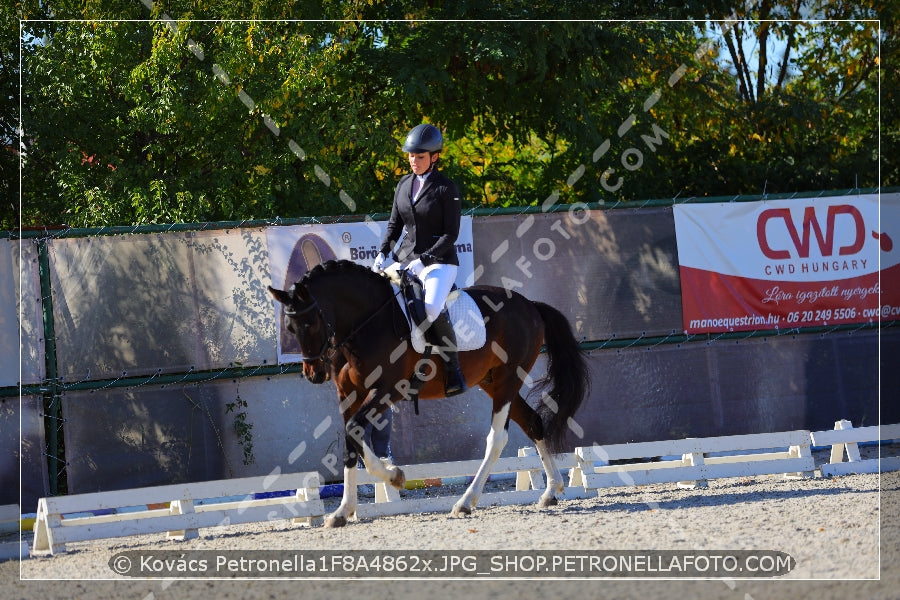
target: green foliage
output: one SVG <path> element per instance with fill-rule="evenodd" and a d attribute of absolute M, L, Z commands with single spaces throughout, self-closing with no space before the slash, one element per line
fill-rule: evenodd
<path fill-rule="evenodd" d="M 677 196 L 799 191 L 878 185 L 877 49 L 886 66 L 896 55 L 894 7 L 820 1 L 693 4 L 663 9 L 657 1 L 588 7 L 574 1 L 474 3 L 336 0 L 322 2 L 154 2 L 152 12 L 141 2 L 55 2 L 50 6 L 36 2 L 0 9 L 7 37 L 22 15 L 22 119 L 25 130 L 22 190 L 23 224 L 85 226 L 387 212 L 396 180 L 409 169 L 399 147 L 406 130 L 424 120 L 442 127 L 448 140 L 442 168 L 463 186 L 468 206 L 539 204 L 556 190 L 561 201 L 615 201 Z M 885 184 L 897 184 L 898 102 L 897 68 L 883 68 L 882 139 Z M 6 74 L 16 74 L 17 56 L 3 50 L 3 172 L 18 170 L 14 144 L 18 88 Z M 1 187 L 3 207 L 15 205 L 14 174 Z M 649 14 L 695 21 L 628 21 Z M 789 21 L 797 15 L 846 20 L 822 22 Z M 711 20 L 732 15 L 748 20 L 729 26 Z M 686 74 L 671 85 L 669 78 L 683 64 Z M 15 227 L 14 218 L 2 216 L 1 227 Z M 708 37 L 708 52 L 696 52 Z M 619 129 L 634 114 L 632 127 Z"/>
<path fill-rule="evenodd" d="M 878 186 L 878 25 L 874 8 L 847 3 L 810 1 L 789 5 L 760 2 L 737 16 L 755 20 L 709 24 L 705 31 L 720 43 L 702 57 L 699 82 L 704 92 L 692 96 L 693 111 L 684 106 L 676 107 L 693 139 L 676 138 L 659 159 L 674 162 L 688 175 L 680 192 L 687 195 L 749 194 Z M 851 21 L 800 21 L 770 22 L 762 19 L 796 18 L 855 19 Z M 893 59 L 893 52 L 882 52 L 881 58 Z M 881 29 L 881 40 L 887 39 L 888 31 Z M 897 179 L 883 181 L 895 186 Z"/>
<path fill-rule="evenodd" d="M 238 394 L 234 402 L 226 403 L 226 413 L 234 413 L 232 425 L 232 429 L 237 438 L 238 442 L 241 447 L 243 455 L 243 464 L 248 465 L 255 463 L 255 457 L 253 453 L 253 437 L 252 432 L 253 424 L 247 421 L 247 414 L 246 410 L 248 406 L 247 402 Z"/>

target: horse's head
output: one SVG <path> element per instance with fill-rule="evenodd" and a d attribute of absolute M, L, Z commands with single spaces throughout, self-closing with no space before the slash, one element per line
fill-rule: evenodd
<path fill-rule="evenodd" d="M 331 333 L 323 314 L 315 299 L 303 285 L 299 283 L 291 287 L 287 292 L 270 287 L 269 291 L 276 300 L 284 305 L 283 314 L 283 327 L 297 339 L 302 353 L 304 376 L 311 382 L 317 384 L 325 382 L 330 376 L 326 357 L 331 348 Z"/>

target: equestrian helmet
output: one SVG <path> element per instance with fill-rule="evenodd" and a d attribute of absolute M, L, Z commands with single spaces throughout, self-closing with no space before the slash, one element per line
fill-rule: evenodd
<path fill-rule="evenodd" d="M 420 124 L 415 127 L 409 132 L 403 145 L 402 150 L 409 153 L 438 152 L 442 150 L 443 144 L 443 140 L 441 132 L 434 126 L 430 124 Z"/>

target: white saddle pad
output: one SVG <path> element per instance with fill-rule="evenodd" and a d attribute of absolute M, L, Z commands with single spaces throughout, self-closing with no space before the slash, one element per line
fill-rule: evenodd
<path fill-rule="evenodd" d="M 468 293 L 460 290 L 456 290 L 449 295 L 446 304 L 457 340 L 458 351 L 465 351 L 476 350 L 483 347 L 486 341 L 486 328 L 480 308 Z M 420 353 L 424 352 L 426 344 L 424 335 L 420 329 L 412 326 L 402 294 L 398 293 L 400 289 L 396 284 L 392 283 L 396 297 L 411 329 L 411 343 L 415 351 Z"/>

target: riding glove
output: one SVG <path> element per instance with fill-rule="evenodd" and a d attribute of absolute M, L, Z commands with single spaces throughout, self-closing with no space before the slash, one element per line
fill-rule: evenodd
<path fill-rule="evenodd" d="M 383 253 L 379 253 L 376 257 L 371 269 L 377 273 L 381 273 L 389 267 L 395 262 L 392 258 L 386 257 Z"/>

